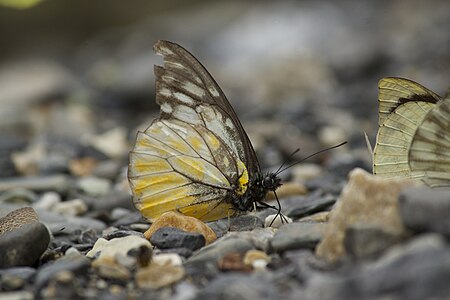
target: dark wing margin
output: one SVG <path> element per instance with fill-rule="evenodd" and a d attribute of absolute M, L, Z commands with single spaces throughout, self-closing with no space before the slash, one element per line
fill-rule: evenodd
<path fill-rule="evenodd" d="M 161 118 L 170 118 L 170 111 L 164 111 L 163 106 L 167 101 L 175 102 L 175 104 L 191 106 L 195 107 L 204 103 L 215 106 L 220 110 L 222 114 L 229 117 L 237 131 L 237 136 L 241 139 L 245 158 L 245 163 L 250 176 L 261 171 L 259 165 L 255 152 L 247 135 L 234 110 L 219 86 L 203 65 L 189 52 L 185 49 L 177 44 L 171 42 L 160 40 L 154 46 L 154 51 L 158 54 L 162 55 L 164 59 L 164 67 L 159 66 L 155 66 L 157 103 L 161 106 Z M 179 97 L 173 97 L 174 93 Z"/>
<path fill-rule="evenodd" d="M 387 77 L 381 79 L 378 84 L 379 92 L 378 96 L 379 104 L 379 125 L 382 125 L 389 114 L 393 112 L 397 107 L 407 102 L 414 101 L 419 101 L 423 102 L 436 103 L 440 101 L 441 97 L 425 87 L 411 80 L 398 77 Z"/>

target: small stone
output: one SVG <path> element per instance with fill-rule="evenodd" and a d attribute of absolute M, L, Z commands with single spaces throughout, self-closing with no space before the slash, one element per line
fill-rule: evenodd
<path fill-rule="evenodd" d="M 21 205 L 22 204 L 29 205 L 29 204 L 37 201 L 38 197 L 35 193 L 27 189 L 21 188 L 17 187 L 19 188 L 14 188 L 5 192 L 0 195 L 0 203 L 15 204 Z"/>
<path fill-rule="evenodd" d="M 73 255 L 67 256 L 67 255 L 63 257 L 50 264 L 47 264 L 38 269 L 38 273 L 35 280 L 35 286 L 38 290 L 45 286 L 51 280 L 59 273 L 64 271 L 70 271 L 74 273 L 76 277 L 79 276 L 83 277 L 87 274 L 91 261 L 84 256 Z"/>
<path fill-rule="evenodd" d="M 185 265 L 194 264 L 201 265 L 207 262 L 214 262 L 215 264 L 224 256 L 228 253 L 244 253 L 250 250 L 255 248 L 252 243 L 248 240 L 244 238 L 240 237 L 236 237 L 232 238 L 223 238 L 219 241 L 211 245 L 202 248 L 195 254 L 188 259 Z"/>
<path fill-rule="evenodd" d="M 304 195 L 308 193 L 308 189 L 302 184 L 298 182 L 286 182 L 277 189 L 276 192 L 279 199 L 287 197 L 292 196 Z M 277 199 L 276 198 L 274 194 L 274 193 L 270 191 L 267 195 L 266 199 L 269 201 Z"/>
<path fill-rule="evenodd" d="M 33 208 L 37 209 L 48 210 L 50 211 L 53 206 L 58 203 L 61 202 L 61 195 L 56 192 L 51 191 L 49 192 L 45 192 L 36 203 L 33 204 Z"/>
<path fill-rule="evenodd" d="M 122 166 L 121 164 L 114 160 L 105 160 L 97 163 L 95 169 L 94 169 L 92 174 L 97 177 L 106 178 L 110 180 L 114 180 L 118 175 Z"/>
<path fill-rule="evenodd" d="M 92 266 L 101 277 L 107 279 L 112 279 L 122 281 L 126 281 L 131 278 L 131 274 L 129 270 L 125 267 L 117 263 L 116 259 L 111 257 L 104 257 L 101 259 L 96 259 L 92 264 Z"/>
<path fill-rule="evenodd" d="M 450 238 L 450 188 L 431 189 L 426 187 L 417 188 L 406 189 L 399 195 L 400 210 L 401 216 L 405 226 L 417 232 L 430 231 L 440 233 Z"/>
<path fill-rule="evenodd" d="M 277 293 L 274 283 L 266 279 L 248 275 L 244 273 L 231 272 L 217 277 L 209 282 L 196 296 L 197 299 L 240 299 L 244 300 L 257 299 L 283 299 L 283 297 Z"/>
<path fill-rule="evenodd" d="M 84 177 L 78 180 L 77 185 L 77 186 L 80 190 L 88 195 L 93 196 L 100 196 L 105 195 L 111 190 L 112 186 L 110 181 L 106 179 L 90 176 L 86 177 Z"/>
<path fill-rule="evenodd" d="M 262 228 L 264 225 L 262 220 L 257 216 L 249 214 L 245 214 L 247 215 L 243 215 L 235 217 L 231 219 L 230 220 L 230 226 L 229 231 L 250 231 L 256 228 Z"/>
<path fill-rule="evenodd" d="M 304 217 L 298 220 L 301 222 L 328 222 L 330 213 L 329 211 L 323 211 L 325 212 L 320 212 L 313 214 L 309 216 Z"/>
<path fill-rule="evenodd" d="M 336 197 L 330 194 L 322 195 L 320 191 L 317 193 L 313 193 L 303 198 L 291 199 L 294 201 L 290 201 L 290 207 L 287 211 L 287 215 L 292 218 L 301 218 L 326 209 L 333 205 L 336 201 Z"/>
<path fill-rule="evenodd" d="M 78 177 L 91 175 L 93 172 L 98 163 L 98 160 L 92 157 L 84 157 L 80 158 L 74 159 L 69 162 L 69 171 L 70 171 L 72 175 L 78 176 Z"/>
<path fill-rule="evenodd" d="M 193 232 L 202 234 L 205 238 L 207 244 L 211 243 L 217 239 L 215 232 L 203 222 L 193 217 L 185 216 L 179 213 L 173 212 L 166 212 L 153 222 L 149 230 L 144 233 L 145 237 L 148 239 L 150 239 L 154 232 L 163 227 L 172 227 L 177 228 L 183 230 L 187 232 Z"/>
<path fill-rule="evenodd" d="M 323 174 L 323 170 L 319 165 L 310 163 L 303 163 L 293 167 L 291 171 L 292 177 L 292 181 L 297 182 L 303 182 L 306 180 L 312 179 L 318 177 L 322 172 Z"/>
<path fill-rule="evenodd" d="M 283 215 L 279 214 L 274 214 L 267 216 L 264 223 L 264 227 L 267 227 L 278 228 L 284 224 L 292 223 L 293 221 L 292 219 Z"/>
<path fill-rule="evenodd" d="M 281 226 L 275 234 L 271 241 L 271 246 L 274 252 L 280 253 L 289 250 L 304 248 L 310 249 L 314 249 L 316 245 L 320 242 L 325 232 L 326 224 L 322 223 L 316 223 L 297 222 L 289 224 Z"/>
<path fill-rule="evenodd" d="M 78 239 L 79 242 L 83 244 L 93 244 L 97 241 L 98 237 L 98 233 L 95 230 L 91 229 L 87 229 L 89 230 L 84 230 L 80 235 Z"/>
<path fill-rule="evenodd" d="M 255 270 L 265 270 L 268 263 L 270 263 L 271 259 L 265 252 L 258 250 L 250 250 L 245 253 L 243 261 L 245 265 L 250 266 Z"/>
<path fill-rule="evenodd" d="M 23 177 L 17 178 L 11 178 L 0 180 L 0 192 L 2 192 L 19 187 L 27 189 L 38 192 L 45 192 L 51 190 L 64 194 L 66 193 L 71 185 L 68 177 L 64 175 L 53 175 L 51 176 Z"/>
<path fill-rule="evenodd" d="M 126 255 L 130 250 L 138 248 L 141 246 L 145 246 L 151 248 L 150 242 L 143 238 L 136 236 L 128 236 L 120 238 L 115 238 L 109 241 L 102 238 L 99 238 L 92 249 L 85 255 L 92 258 L 97 256 L 97 260 L 105 258 L 114 259 L 115 255 Z"/>
<path fill-rule="evenodd" d="M 104 153 L 112 158 L 123 158 L 129 150 L 129 145 L 127 141 L 127 130 L 122 127 L 118 127 L 110 130 L 99 135 L 91 137 L 89 142 L 94 148 Z"/>
<path fill-rule="evenodd" d="M 337 203 L 332 211 L 325 235 L 316 250 L 317 255 L 332 263 L 346 255 L 343 242 L 345 238 L 345 231 L 351 224 L 360 223 L 367 223 L 380 228 L 381 230 L 395 234 L 403 234 L 405 230 L 400 217 L 397 198 L 401 190 L 415 184 L 412 180 L 400 180 L 390 179 L 388 180 L 372 175 L 361 169 L 355 169 L 350 174 L 348 183 L 343 190 Z"/>
<path fill-rule="evenodd" d="M 204 246 L 205 244 L 205 238 L 202 234 L 198 233 L 191 232 L 187 232 L 177 228 L 169 227 L 162 227 L 153 233 L 150 239 L 150 242 L 157 247 L 161 249 L 177 248 L 182 247 L 190 249 L 195 250 Z"/>
<path fill-rule="evenodd" d="M 375 257 L 391 246 L 401 241 L 405 236 L 394 232 L 388 232 L 377 226 L 371 224 L 361 223 L 350 224 L 346 230 L 344 240 L 344 247 L 347 254 L 351 257 L 356 259 L 371 258 Z"/>
<path fill-rule="evenodd" d="M 231 252 L 232 253 L 228 253 L 222 257 L 219 261 L 218 266 L 219 264 L 219 269 L 223 271 L 234 271 L 249 272 L 253 269 L 249 265 L 244 263 L 244 258 L 242 254 L 241 253 L 237 253 Z"/>
<path fill-rule="evenodd" d="M 161 253 L 163 254 L 154 255 L 152 258 L 152 262 L 156 263 L 160 265 L 167 265 L 176 266 L 180 266 L 182 265 L 182 261 L 181 257 L 177 254 L 173 253 Z"/>
<path fill-rule="evenodd" d="M 68 216 L 79 216 L 85 214 L 88 210 L 88 208 L 84 201 L 80 199 L 74 199 L 66 201 L 58 203 L 57 203 L 52 207 L 52 211 L 61 215 Z"/>
<path fill-rule="evenodd" d="M 166 265 L 161 265 L 157 263 L 151 263 L 148 267 L 139 269 L 136 273 L 135 277 L 136 283 L 139 288 L 145 288 L 158 289 L 164 287 L 169 286 L 179 281 L 184 278 L 185 274 L 184 268 L 180 266 Z"/>

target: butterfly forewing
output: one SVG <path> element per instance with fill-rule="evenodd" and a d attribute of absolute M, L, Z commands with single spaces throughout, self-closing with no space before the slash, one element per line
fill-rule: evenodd
<path fill-rule="evenodd" d="M 157 103 L 161 105 L 162 118 L 176 118 L 181 117 L 185 121 L 192 117 L 192 122 L 202 122 L 201 118 L 206 118 L 204 126 L 222 138 L 225 143 L 232 140 L 240 158 L 245 164 L 250 175 L 260 171 L 256 155 L 246 134 L 235 112 L 218 85 L 209 73 L 195 57 L 179 45 L 165 41 L 158 41 L 154 48 L 156 53 L 161 54 L 164 58 L 164 67 L 155 67 L 157 96 Z M 177 102 L 189 108 L 177 108 Z"/>
<path fill-rule="evenodd" d="M 427 113 L 434 105 L 427 102 L 407 102 L 397 108 L 385 119 L 383 124 L 379 128 L 376 145 L 374 151 L 374 161 L 373 168 L 374 174 L 385 177 L 411 177 L 413 176 L 409 167 L 408 157 L 410 145 L 417 128 Z M 420 177 L 420 174 L 415 174 L 414 177 Z"/>
<path fill-rule="evenodd" d="M 164 56 L 164 67 L 155 66 L 156 84 L 156 99 L 161 109 L 160 118 L 154 121 L 148 129 L 138 134 L 135 147 L 130 154 L 129 179 L 136 207 L 149 219 L 154 219 L 166 211 L 173 210 L 207 221 L 226 217 L 234 212 L 230 199 L 230 194 L 239 195 L 245 193 L 251 172 L 260 171 L 254 151 L 235 113 L 217 84 L 202 65 L 188 52 L 178 45 L 160 40 L 155 46 L 155 51 Z"/>
<path fill-rule="evenodd" d="M 379 91 L 378 97 L 379 103 L 379 125 L 381 126 L 389 115 L 400 105 L 406 102 L 412 101 L 416 101 L 433 103 L 437 103 L 440 99 L 438 95 L 421 85 L 413 81 L 407 79 L 394 77 L 388 77 L 380 80 L 378 85 Z"/>

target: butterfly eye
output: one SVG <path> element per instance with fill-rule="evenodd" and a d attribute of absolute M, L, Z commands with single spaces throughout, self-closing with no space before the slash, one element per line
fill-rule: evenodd
<path fill-rule="evenodd" d="M 263 180 L 263 186 L 266 187 L 271 187 L 273 184 L 273 179 L 270 177 L 265 177 Z"/>

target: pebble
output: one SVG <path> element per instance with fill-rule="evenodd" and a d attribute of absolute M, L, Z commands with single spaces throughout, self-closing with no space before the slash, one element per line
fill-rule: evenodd
<path fill-rule="evenodd" d="M 0 195 L 0 203 L 5 203 L 21 205 L 28 205 L 37 201 L 38 197 L 35 193 L 27 189 L 22 188 L 18 187 L 19 188 L 14 188 L 5 192 Z"/>
<path fill-rule="evenodd" d="M 0 179 L 0 192 L 2 192 L 17 188 L 22 188 L 31 190 L 37 192 L 45 192 L 51 190 L 55 191 L 62 194 L 66 194 L 70 186 L 70 179 L 65 175 L 52 175 L 48 176 L 23 177 Z"/>
<path fill-rule="evenodd" d="M 382 230 L 396 234 L 403 234 L 405 231 L 399 212 L 397 199 L 400 191 L 409 186 L 413 186 L 415 183 L 409 180 L 385 180 L 368 173 L 361 169 L 355 169 L 349 175 L 349 180 L 342 192 L 339 199 L 331 213 L 330 219 L 325 233 L 321 242 L 317 248 L 317 255 L 330 262 L 338 261 L 346 255 L 343 243 L 345 236 L 345 232 L 349 225 L 357 223 L 367 223 L 378 227 Z"/>
<path fill-rule="evenodd" d="M 150 238 L 150 242 L 155 246 L 161 249 L 180 248 L 187 248 L 193 251 L 199 249 L 205 245 L 205 237 L 201 234 L 192 232 L 188 232 L 172 227 L 162 227 L 155 231 Z"/>
<path fill-rule="evenodd" d="M 115 238 L 109 241 L 103 238 L 99 238 L 94 245 L 91 251 L 89 251 L 85 256 L 92 258 L 96 257 L 97 260 L 106 259 L 113 259 L 117 255 L 126 255 L 130 250 L 138 248 L 144 246 L 150 248 L 151 246 L 150 242 L 145 239 L 141 237 L 131 235 L 119 238 Z"/>
<path fill-rule="evenodd" d="M 77 186 L 80 190 L 88 195 L 93 196 L 100 196 L 105 195 L 111 190 L 112 186 L 110 181 L 106 179 L 92 176 L 86 176 L 88 177 L 83 177 L 78 180 L 77 185 Z"/>
<path fill-rule="evenodd" d="M 244 263 L 244 254 L 235 252 L 231 252 L 224 255 L 224 256 L 219 259 L 218 266 L 221 271 L 232 271 L 247 272 L 251 272 L 252 270 L 251 266 L 247 264 Z"/>
<path fill-rule="evenodd" d="M 292 218 L 297 219 L 325 210 L 332 206 L 336 201 L 337 197 L 330 194 L 323 194 L 320 190 L 312 193 L 305 197 L 291 198 L 286 200 L 285 203 L 286 208 L 285 209 L 288 216 Z"/>
<path fill-rule="evenodd" d="M 59 193 L 52 191 L 47 192 L 43 193 L 37 202 L 33 204 L 33 208 L 37 209 L 46 210 L 50 211 L 53 206 L 58 203 L 61 202 L 61 197 Z"/>
<path fill-rule="evenodd" d="M 162 265 L 155 263 L 151 263 L 148 267 L 139 269 L 136 273 L 135 277 L 136 283 L 139 288 L 147 288 L 156 289 L 164 287 L 169 286 L 179 281 L 184 278 L 185 274 L 184 268 L 180 266 L 166 265 Z"/>
<path fill-rule="evenodd" d="M 80 199 L 71 199 L 73 200 L 68 200 L 63 202 L 57 203 L 51 208 L 51 211 L 64 216 L 80 216 L 84 214 L 88 211 L 88 208 L 84 201 Z"/>
<path fill-rule="evenodd" d="M 405 189 L 399 196 L 400 211 L 402 219 L 406 227 L 417 232 L 426 232 L 428 231 L 440 233 L 450 238 L 450 188 L 431 189 L 424 187 L 417 188 Z"/>
<path fill-rule="evenodd" d="M 258 250 L 250 250 L 245 253 L 243 260 L 243 263 L 248 266 L 251 266 L 253 270 L 259 271 L 264 270 L 265 270 L 268 263 L 270 263 L 271 259 L 265 252 Z"/>
<path fill-rule="evenodd" d="M 38 215 L 36 213 L 31 207 L 24 207 L 17 209 L 10 212 L 5 216 L 0 219 L 0 235 L 10 231 L 12 231 L 26 224 L 34 223 L 39 221 Z"/>
<path fill-rule="evenodd" d="M 41 256 L 48 247 L 50 240 L 49 232 L 45 226 L 38 222 L 33 222 L 7 232 L 0 235 L 0 253 L 2 253 L 0 260 L 0 268 L 22 266 L 32 266 Z"/>
<path fill-rule="evenodd" d="M 303 195 L 307 194 L 308 190 L 304 185 L 298 182 L 284 182 L 276 191 L 278 198 L 281 199 L 287 197 L 294 196 Z M 267 201 L 275 200 L 276 198 L 273 192 L 269 191 L 266 197 Z"/>
<path fill-rule="evenodd" d="M 323 237 L 325 231 L 326 225 L 323 223 L 317 223 L 295 222 L 297 223 L 286 224 L 280 227 L 272 239 L 270 243 L 272 248 L 274 252 L 280 253 L 288 250 L 304 248 L 310 249 L 314 249 L 319 242 Z"/>
<path fill-rule="evenodd" d="M 293 221 L 292 219 L 283 215 L 279 214 L 273 214 L 266 217 L 264 223 L 264 227 L 269 227 L 278 228 L 284 224 L 288 223 L 292 223 Z"/>
<path fill-rule="evenodd" d="M 247 215 L 243 215 L 235 217 L 230 219 L 229 225 L 229 231 L 249 231 L 257 228 L 261 228 L 265 226 L 262 220 L 257 216 L 249 214 L 245 214 Z"/>
<path fill-rule="evenodd" d="M 307 163 L 303 163 L 293 167 L 291 171 L 292 177 L 292 181 L 297 182 L 303 182 L 310 179 L 316 178 L 323 173 L 323 169 L 319 166 L 317 164 Z"/>
<path fill-rule="evenodd" d="M 111 158 L 120 158 L 124 157 L 129 150 L 129 145 L 127 141 L 127 132 L 125 128 L 121 127 L 117 127 L 98 135 L 94 136 L 90 138 L 89 143 L 96 149 L 104 153 Z"/>
<path fill-rule="evenodd" d="M 343 243 L 345 251 L 351 258 L 359 259 L 376 257 L 385 250 L 398 243 L 405 238 L 405 234 L 400 234 L 397 232 L 392 232 L 386 231 L 376 225 L 364 223 L 353 223 L 346 229 Z"/>
<path fill-rule="evenodd" d="M 39 269 L 35 281 L 35 285 L 38 291 L 45 286 L 51 281 L 61 272 L 65 272 L 69 271 L 81 278 L 85 278 L 89 269 L 91 263 L 89 259 L 83 256 L 75 255 L 67 255 L 51 263 L 48 263 L 40 268 Z"/>
<path fill-rule="evenodd" d="M 182 266 L 182 260 L 180 256 L 178 254 L 174 253 L 161 253 L 163 254 L 154 255 L 152 258 L 152 262 L 161 265 Z"/>
<path fill-rule="evenodd" d="M 78 177 L 91 175 L 96 167 L 98 163 L 98 160 L 92 157 L 83 157 L 81 158 L 73 159 L 69 162 L 69 166 L 68 167 L 71 174 Z"/>
<path fill-rule="evenodd" d="M 93 261 L 92 266 L 96 271 L 102 278 L 107 279 L 115 280 L 124 282 L 128 281 L 131 277 L 131 272 L 124 266 L 117 262 L 117 259 L 113 257 L 104 257 L 101 259 L 97 259 Z"/>
<path fill-rule="evenodd" d="M 189 232 L 199 233 L 204 236 L 207 244 L 211 243 L 218 238 L 217 237 L 214 231 L 204 223 L 196 218 L 185 216 L 179 213 L 173 212 L 166 212 L 153 222 L 153 223 L 149 230 L 144 233 L 145 237 L 148 239 L 159 229 L 163 227 L 172 227 L 180 229 Z"/>

